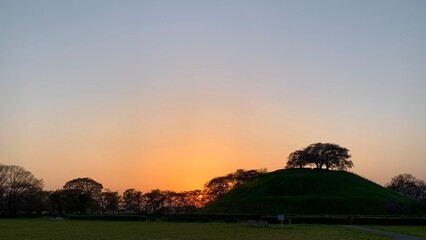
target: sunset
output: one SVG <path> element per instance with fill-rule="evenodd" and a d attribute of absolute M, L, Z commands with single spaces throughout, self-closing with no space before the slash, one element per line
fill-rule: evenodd
<path fill-rule="evenodd" d="M 69 178 L 91 176 L 113 189 L 122 190 L 129 186 L 147 190 L 154 188 L 185 190 L 199 188 L 212 177 L 241 168 L 265 168 L 272 170 L 282 168 L 292 150 L 316 141 L 337 142 L 351 149 L 356 164 L 353 170 L 380 183 L 385 183 L 396 174 L 406 171 L 425 179 L 426 110 L 425 60 L 424 3 L 415 1 L 410 4 L 396 1 L 356 2 L 231 2 L 217 1 L 207 2 L 189 1 L 184 4 L 164 1 L 91 2 L 62 1 L 22 2 L 2 1 L 1 6 L 1 108 L 2 114 L 0 154 L 3 163 L 22 165 L 44 180 L 48 189 L 60 188 Z M 387 171 L 381 170 L 386 163 Z"/>
<path fill-rule="evenodd" d="M 43 181 L 43 190 L 52 191 L 61 189 L 72 179 L 89 178 L 101 183 L 103 188 L 122 194 L 127 188 L 147 193 L 153 190 L 184 192 L 203 189 L 210 180 L 239 170 L 265 170 L 273 175 L 285 168 L 290 154 L 316 143 L 332 143 L 348 149 L 354 167 L 342 168 L 337 164 L 333 170 L 346 170 L 384 187 L 397 175 L 406 173 L 426 181 L 426 1 L 377 1 L 273 1 L 221 1 L 169 0 L 79 1 L 18 1 L 0 0 L 0 164 L 21 166 Z M 300 168 L 316 168 L 315 162 L 310 161 Z"/>

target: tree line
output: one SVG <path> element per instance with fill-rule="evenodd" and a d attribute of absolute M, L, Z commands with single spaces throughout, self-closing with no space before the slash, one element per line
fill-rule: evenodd
<path fill-rule="evenodd" d="M 20 166 L 0 164 L 0 215 L 14 216 L 18 215 L 41 214 L 59 215 L 68 214 L 114 214 L 118 213 L 129 214 L 156 214 L 185 213 L 204 206 L 224 195 L 238 185 L 267 172 L 266 169 L 252 170 L 239 169 L 226 175 L 213 178 L 205 184 L 203 189 L 179 192 L 155 189 L 145 193 L 133 188 L 126 189 L 121 196 L 118 191 L 112 191 L 108 188 L 104 189 L 102 184 L 88 177 L 73 179 L 65 183 L 63 187 L 54 191 L 45 191 L 43 180 L 36 178 L 31 172 Z M 294 168 L 315 167 L 319 169 L 336 170 L 346 170 L 354 166 L 348 149 L 332 143 L 314 143 L 302 149 L 292 152 L 288 157 L 286 168 Z M 419 180 L 410 174 L 401 174 L 391 179 L 392 180 L 384 186 L 426 206 L 426 181 Z"/>
<path fill-rule="evenodd" d="M 178 192 L 155 189 L 145 193 L 133 188 L 126 189 L 121 196 L 118 191 L 113 191 L 104 188 L 102 184 L 89 177 L 73 179 L 65 183 L 63 187 L 54 191 L 45 191 L 43 180 L 36 178 L 31 172 L 20 166 L 0 164 L 0 215 L 12 216 L 36 214 L 47 214 L 60 216 L 64 214 L 142 214 L 185 213 L 204 206 L 226 193 L 236 186 L 266 172 L 266 169 L 254 170 L 247 170 L 239 169 L 232 173 L 212 179 L 205 184 L 204 189 Z"/>
<path fill-rule="evenodd" d="M 12 216 L 25 214 L 46 213 L 59 215 L 66 214 L 85 214 L 89 213 L 110 214 L 121 212 L 132 214 L 183 213 L 191 211 L 204 206 L 217 199 L 242 183 L 262 174 L 266 173 L 266 169 L 252 170 L 239 169 L 226 175 L 213 178 L 205 184 L 203 189 L 179 192 L 155 189 L 145 193 L 133 188 L 126 189 L 121 196 L 118 191 L 113 191 L 104 188 L 102 184 L 88 177 L 72 179 L 64 184 L 63 188 L 52 191 L 43 190 L 44 185 L 42 180 L 34 177 L 32 173 L 20 166 L 0 164 L 0 215 L 8 215 Z M 345 170 L 353 166 L 348 149 L 335 144 L 325 143 L 314 143 L 305 148 L 291 153 L 285 168 L 299 168 L 315 166 L 319 168 Z"/>

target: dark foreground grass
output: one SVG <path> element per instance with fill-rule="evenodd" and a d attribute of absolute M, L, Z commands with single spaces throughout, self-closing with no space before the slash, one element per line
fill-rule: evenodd
<path fill-rule="evenodd" d="M 368 226 L 369 228 L 373 228 L 382 230 L 394 232 L 411 235 L 417 236 L 426 237 L 426 226 Z"/>
<path fill-rule="evenodd" d="M 26 240 L 30 239 L 57 240 L 146 240 L 171 240 L 175 239 L 194 240 L 216 240 L 220 239 L 245 240 L 312 239 L 345 239 L 349 240 L 354 239 L 368 239 L 372 240 L 391 239 L 385 236 L 348 229 L 342 226 L 334 225 L 287 225 L 282 228 L 278 225 L 273 225 L 266 228 L 257 228 L 249 227 L 244 224 L 208 223 L 180 223 L 158 222 L 118 222 L 84 221 L 60 220 L 60 221 L 41 219 L 16 219 L 10 220 L 0 219 L 0 240 Z"/>

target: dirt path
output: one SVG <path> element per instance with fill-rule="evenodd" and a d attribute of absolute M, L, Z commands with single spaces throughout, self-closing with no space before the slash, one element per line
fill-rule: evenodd
<path fill-rule="evenodd" d="M 344 225 L 347 227 L 352 229 L 364 231 L 381 234 L 392 237 L 392 239 L 397 240 L 426 240 L 426 238 L 413 236 L 409 235 L 402 234 L 393 232 L 386 231 L 374 229 L 369 228 L 355 225 Z"/>

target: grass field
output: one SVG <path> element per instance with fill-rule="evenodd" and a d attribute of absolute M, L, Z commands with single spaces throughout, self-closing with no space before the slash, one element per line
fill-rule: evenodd
<path fill-rule="evenodd" d="M 179 223 L 157 222 L 114 222 L 61 220 L 59 221 L 43 219 L 0 219 L 0 239 L 5 240 L 27 240 L 31 239 L 56 240 L 146 240 L 170 240 L 174 239 L 195 240 L 239 239 L 250 240 L 305 239 L 368 239 L 372 240 L 391 239 L 384 236 L 352 230 L 338 225 L 287 225 L 282 228 L 278 225 L 273 225 L 266 228 L 257 228 L 249 227 L 241 223 L 237 224 L 215 223 Z"/>
<path fill-rule="evenodd" d="M 411 235 L 417 236 L 426 237 L 426 226 L 368 226 L 369 228 L 373 228 L 382 230 L 394 232 Z"/>

